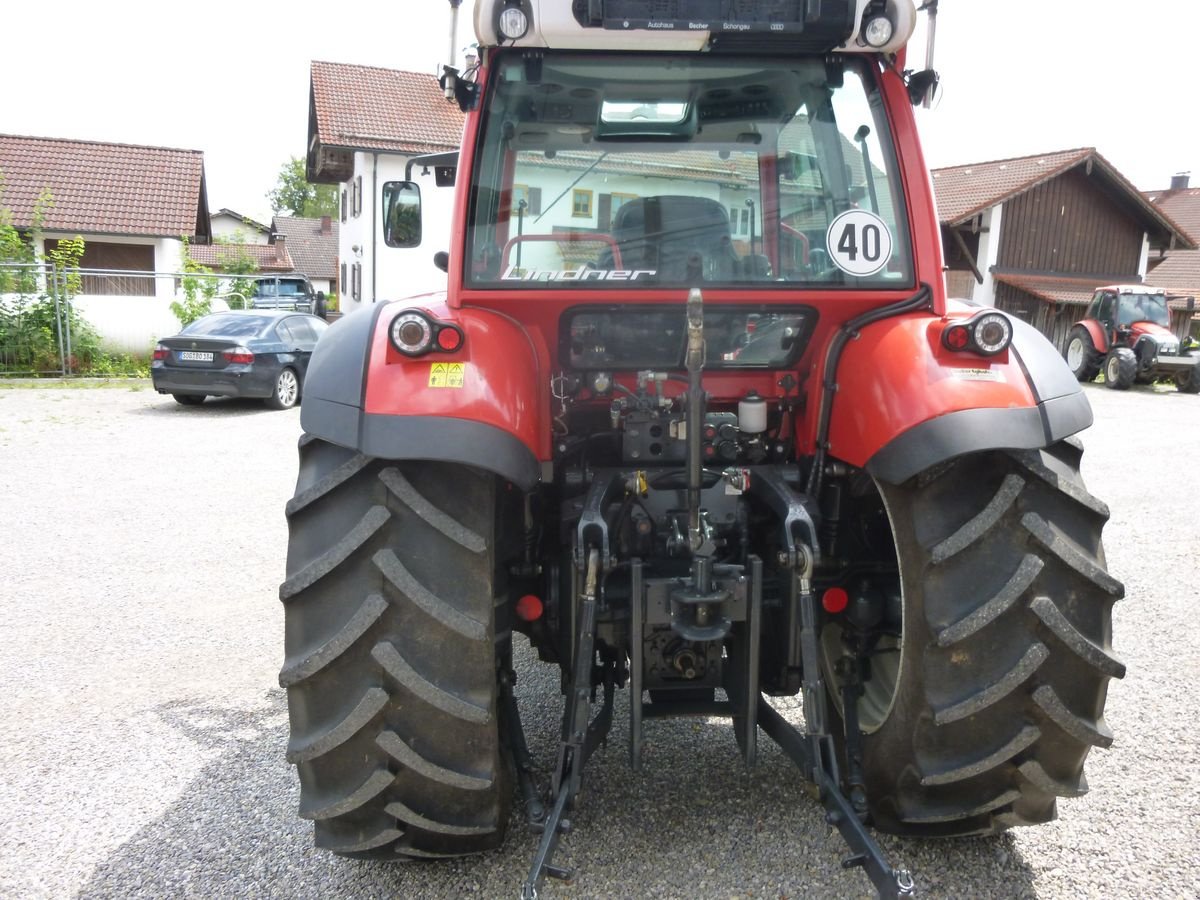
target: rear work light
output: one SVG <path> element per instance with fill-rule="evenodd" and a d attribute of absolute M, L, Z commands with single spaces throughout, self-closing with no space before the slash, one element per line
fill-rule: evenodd
<path fill-rule="evenodd" d="M 157 344 L 153 352 L 152 359 L 155 361 L 160 361 L 165 360 L 169 357 L 170 349 L 161 344 Z"/>
<path fill-rule="evenodd" d="M 942 343 L 948 349 L 955 352 L 971 352 L 986 356 L 994 356 L 1006 350 L 1011 343 L 1013 335 L 1013 326 L 1007 316 L 997 311 L 983 311 L 964 321 L 957 321 L 946 327 L 942 334 Z"/>
<path fill-rule="evenodd" d="M 457 326 L 435 320 L 420 311 L 412 310 L 404 310 L 394 318 L 389 329 L 389 337 L 393 347 L 406 356 L 417 357 L 436 351 L 451 353 L 460 349 L 465 341 L 464 333 Z"/>
<path fill-rule="evenodd" d="M 223 358 L 229 363 L 242 364 L 248 364 L 253 362 L 254 358 L 254 354 L 247 348 L 242 346 L 238 346 L 222 353 Z"/>

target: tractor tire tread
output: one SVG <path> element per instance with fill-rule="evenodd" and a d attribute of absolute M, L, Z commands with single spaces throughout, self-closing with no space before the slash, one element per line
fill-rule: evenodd
<path fill-rule="evenodd" d="M 1081 447 L 1075 440 L 1034 451 L 990 451 L 961 457 L 932 480 L 917 476 L 902 485 L 879 484 L 896 545 L 905 606 L 904 653 L 898 668 L 897 694 L 881 723 L 863 738 L 863 768 L 872 820 L 878 830 L 904 835 L 932 837 L 990 834 L 1012 826 L 1050 821 L 1056 814 L 1056 798 L 1078 796 L 1087 789 L 1082 766 L 1091 747 L 1106 747 L 1113 741 L 1102 714 L 1109 679 L 1126 671 L 1111 651 L 1111 608 L 1125 594 L 1123 585 L 1107 573 L 1100 538 L 1109 508 L 1088 493 L 1078 475 Z"/>
<path fill-rule="evenodd" d="M 381 460 L 307 435 L 298 442 L 301 463 L 295 495 L 286 510 L 290 533 L 287 572 L 280 591 L 285 621 L 285 660 L 278 678 L 287 691 L 291 731 L 287 759 L 295 764 L 300 783 L 299 815 L 313 821 L 315 845 L 354 859 L 404 860 L 477 854 L 501 845 L 508 825 L 513 785 L 511 762 L 500 728 L 497 671 L 509 651 L 494 627 L 498 550 L 494 546 L 502 494 L 495 478 L 486 472 L 446 462 Z"/>

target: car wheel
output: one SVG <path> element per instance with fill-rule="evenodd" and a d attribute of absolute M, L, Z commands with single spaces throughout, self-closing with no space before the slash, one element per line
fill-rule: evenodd
<path fill-rule="evenodd" d="M 273 393 L 267 401 L 268 406 L 274 409 L 289 409 L 296 406 L 300 398 L 300 384 L 296 373 L 291 368 L 284 368 L 277 378 Z"/>
<path fill-rule="evenodd" d="M 182 405 L 189 406 L 199 405 L 203 403 L 207 395 L 177 394 L 173 394 L 173 399 L 178 403 Z"/>

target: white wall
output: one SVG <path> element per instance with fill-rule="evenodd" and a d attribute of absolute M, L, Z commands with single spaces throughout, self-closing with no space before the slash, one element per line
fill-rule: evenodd
<path fill-rule="evenodd" d="M 265 245 L 269 243 L 269 233 L 247 224 L 237 217 L 219 213 L 210 217 L 210 227 L 214 238 L 223 237 L 243 243 Z"/>
<path fill-rule="evenodd" d="M 382 191 L 386 181 L 404 181 L 407 158 L 393 154 L 358 152 L 354 158 L 354 176 L 338 187 L 347 192 L 348 218 L 339 227 L 339 263 L 346 263 L 347 276 L 338 293 L 341 311 L 349 312 L 363 305 L 446 288 L 446 274 L 433 265 L 433 255 L 440 250 L 449 250 L 454 187 L 436 187 L 432 168 L 429 175 L 422 175 L 419 167 L 414 167 L 413 178 L 421 188 L 423 228 L 421 245 L 413 248 L 391 248 L 384 243 L 382 225 Z M 351 269 L 355 263 L 360 264 L 362 273 L 361 302 L 355 302 L 351 294 Z M 361 214 L 354 215 L 352 197 L 354 177 L 362 179 Z"/>
<path fill-rule="evenodd" d="M 1003 204 L 998 204 L 982 213 L 981 230 L 977 258 L 977 264 L 984 281 L 973 290 L 972 299 L 984 305 L 995 306 L 995 286 L 990 269 L 997 263 L 1000 243 Z"/>

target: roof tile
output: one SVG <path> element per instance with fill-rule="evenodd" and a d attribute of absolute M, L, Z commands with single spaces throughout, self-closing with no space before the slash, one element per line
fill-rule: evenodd
<path fill-rule="evenodd" d="M 199 264 L 218 271 L 223 269 L 226 262 L 232 254 L 243 252 L 252 257 L 258 265 L 258 270 L 265 272 L 291 272 L 297 270 L 288 248 L 278 248 L 274 245 L 252 244 L 232 244 L 217 243 L 209 245 L 193 245 L 188 249 L 192 259 Z M 279 249 L 283 249 L 283 258 L 279 259 Z"/>
<path fill-rule="evenodd" d="M 403 153 L 420 153 L 457 149 L 461 141 L 464 116 L 457 106 L 447 102 L 433 75 L 356 65 L 314 61 L 311 65 L 312 96 L 319 142 L 325 146 L 384 150 Z"/>
<path fill-rule="evenodd" d="M 321 234 L 321 218 L 275 216 L 273 220 L 273 230 L 285 235 L 287 251 L 294 263 L 296 270 L 314 278 L 336 279 L 337 275 L 338 247 L 338 223 L 331 222 L 330 234 Z"/>
<path fill-rule="evenodd" d="M 20 228 L 32 227 L 36 201 L 46 190 L 53 196 L 53 205 L 46 210 L 42 227 L 45 231 L 162 236 L 196 235 L 199 223 L 207 236 L 208 222 L 202 151 L 0 134 L 0 204 L 12 212 L 14 224 Z"/>

